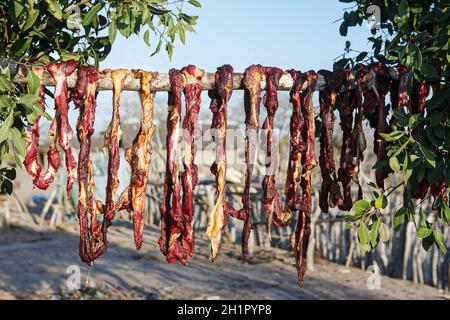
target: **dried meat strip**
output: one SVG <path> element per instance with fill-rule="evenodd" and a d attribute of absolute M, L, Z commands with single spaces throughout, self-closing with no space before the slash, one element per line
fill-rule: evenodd
<path fill-rule="evenodd" d="M 24 136 L 24 138 L 26 145 L 26 154 L 23 163 L 28 173 L 31 177 L 35 186 L 45 191 L 53 181 L 60 165 L 60 159 L 58 150 L 56 144 L 57 140 L 56 125 L 56 118 L 53 119 L 50 127 L 49 134 L 53 139 L 47 152 L 48 162 L 48 167 L 46 171 L 42 173 L 42 167 L 38 160 L 38 152 L 40 132 L 40 127 L 39 122 L 42 115 L 38 115 L 32 127 L 31 133 L 27 131 Z M 45 113 L 45 93 L 43 84 L 41 83 L 39 88 L 38 99 L 38 103 L 42 108 L 42 112 Z M 44 67 L 32 66 L 32 70 L 37 77 L 41 80 L 44 72 Z"/>
<path fill-rule="evenodd" d="M 211 246 L 211 259 L 213 263 L 219 253 L 222 230 L 227 225 L 227 215 L 226 179 L 227 163 L 226 153 L 227 133 L 227 106 L 233 90 L 233 68 L 228 64 L 218 68 L 215 74 L 215 84 L 214 89 L 209 90 L 208 94 L 211 99 L 210 109 L 213 114 L 211 127 L 213 139 L 216 147 L 216 157 L 214 162 L 211 167 L 211 172 L 215 175 L 216 181 L 216 194 L 214 202 L 214 207 L 208 215 L 208 223 L 205 235 L 210 240 Z"/>
<path fill-rule="evenodd" d="M 59 144 L 65 155 L 65 162 L 67 170 L 67 180 L 66 189 L 68 197 L 70 198 L 72 185 L 77 177 L 77 173 L 76 169 L 77 165 L 71 151 L 70 142 L 72 138 L 72 130 L 69 123 L 68 117 L 69 105 L 69 94 L 67 81 L 67 77 L 71 75 L 75 70 L 76 66 L 76 62 L 72 61 L 65 61 L 67 62 L 52 63 L 48 64 L 46 68 L 55 80 L 55 89 L 54 94 L 56 114 L 55 113 L 56 125 L 56 130 Z"/>
<path fill-rule="evenodd" d="M 125 157 L 131 168 L 130 184 L 122 193 L 119 199 L 117 207 L 118 210 L 128 210 L 133 212 L 133 224 L 134 238 L 136 249 L 140 250 L 143 238 L 145 194 L 148 174 L 152 153 L 151 142 L 155 128 L 153 121 L 153 107 L 155 94 L 150 88 L 150 82 L 157 76 L 157 72 L 147 72 L 140 70 L 133 70 L 135 77 L 140 79 L 141 86 L 139 92 L 141 103 L 141 121 L 140 128 L 134 139 L 131 147 L 126 150 Z"/>
<path fill-rule="evenodd" d="M 267 230 L 269 241 L 271 238 L 271 227 L 272 223 L 278 227 L 284 226 L 283 217 L 283 210 L 279 194 L 276 188 L 275 175 L 279 162 L 278 156 L 275 144 L 273 140 L 273 130 L 275 114 L 278 108 L 278 101 L 277 92 L 279 85 L 279 81 L 284 71 L 275 67 L 265 67 L 266 87 L 266 93 L 263 98 L 263 104 L 267 111 L 267 116 L 262 126 L 262 131 L 265 138 L 266 146 L 265 145 L 266 155 L 266 173 L 262 181 L 263 197 L 263 204 L 266 212 L 267 220 Z"/>
<path fill-rule="evenodd" d="M 184 217 L 181 207 L 181 191 L 180 176 L 179 153 L 178 148 L 181 128 L 180 128 L 182 97 L 181 98 L 184 80 L 183 75 L 179 70 L 171 69 L 169 72 L 169 76 L 171 88 L 168 97 L 167 139 L 167 154 L 165 180 L 164 184 L 163 199 L 160 209 L 161 215 L 161 236 L 158 241 L 161 251 L 166 257 L 167 263 L 173 263 L 178 261 L 184 265 L 186 264 L 188 256 L 181 243 L 181 237 L 184 231 Z"/>

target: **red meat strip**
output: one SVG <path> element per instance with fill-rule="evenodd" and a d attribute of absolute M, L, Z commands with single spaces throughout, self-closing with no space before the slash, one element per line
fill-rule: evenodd
<path fill-rule="evenodd" d="M 267 220 L 267 231 L 269 239 L 271 238 L 271 232 L 270 232 L 272 223 L 279 227 L 285 225 L 283 222 L 283 210 L 279 194 L 276 188 L 275 175 L 279 162 L 276 146 L 273 140 L 273 130 L 275 114 L 278 108 L 278 101 L 277 92 L 280 78 L 283 74 L 283 70 L 273 67 L 265 67 L 266 87 L 266 93 L 263 98 L 263 104 L 267 111 L 267 116 L 262 126 L 264 137 L 265 135 L 266 147 L 266 173 L 262 181 L 263 197 L 263 204 L 266 212 Z"/>
<path fill-rule="evenodd" d="M 47 65 L 47 69 L 55 80 L 55 89 L 54 94 L 56 114 L 55 113 L 56 124 L 56 128 L 59 144 L 65 154 L 65 162 L 67 170 L 67 182 L 66 189 L 68 197 L 70 198 L 71 189 L 74 182 L 77 177 L 76 169 L 77 165 L 71 151 L 70 142 L 72 138 L 72 130 L 70 126 L 68 118 L 69 102 L 69 95 L 67 81 L 67 77 L 73 73 L 76 67 L 76 62 L 72 61 L 66 61 L 68 62 L 51 63 Z"/>
<path fill-rule="evenodd" d="M 38 152 L 40 132 L 39 122 L 42 116 L 38 115 L 32 129 L 31 133 L 27 131 L 24 136 L 24 138 L 26 145 L 26 154 L 23 163 L 28 173 L 31 177 L 34 185 L 40 189 L 46 190 L 55 178 L 58 169 L 60 165 L 60 160 L 59 153 L 56 146 L 56 141 L 57 137 L 56 130 L 56 119 L 54 118 L 51 125 L 49 133 L 53 137 L 53 141 L 51 143 L 47 154 L 49 166 L 45 172 L 42 172 L 42 168 L 37 158 L 38 156 Z M 42 108 L 42 112 L 45 112 L 45 98 L 44 87 L 41 83 L 39 90 L 39 96 L 38 103 Z M 44 72 L 44 67 L 32 66 L 32 70 L 41 80 Z"/>
<path fill-rule="evenodd" d="M 79 188 L 78 203 L 78 215 L 80 227 L 80 237 L 79 254 L 82 261 L 86 263 L 91 263 L 95 258 L 95 253 L 104 247 L 103 238 L 101 232 L 101 224 L 97 224 L 97 214 L 102 211 L 99 208 L 99 204 L 94 197 L 94 190 L 95 186 L 94 182 L 92 165 L 90 160 L 91 138 L 94 132 L 94 128 L 96 105 L 95 99 L 97 86 L 97 81 L 102 77 L 93 66 L 81 66 L 77 72 L 77 82 L 73 91 L 73 99 L 76 107 L 79 108 L 79 115 L 77 125 L 77 135 L 80 146 L 77 171 Z"/>
<path fill-rule="evenodd" d="M 215 175 L 216 181 L 216 194 L 213 208 L 208 216 L 208 223 L 205 235 L 210 240 L 211 246 L 211 259 L 213 263 L 219 253 L 222 229 L 227 225 L 227 220 L 226 174 L 227 168 L 226 147 L 227 139 L 226 135 L 227 127 L 227 108 L 228 102 L 232 94 L 233 86 L 233 68 L 228 64 L 218 68 L 215 74 L 215 89 L 209 90 L 208 94 L 211 99 L 210 109 L 213 114 L 211 129 L 212 135 L 216 148 L 216 156 L 215 161 L 211 167 L 211 172 Z"/>
<path fill-rule="evenodd" d="M 151 142 L 155 128 L 153 121 L 153 115 L 154 93 L 150 89 L 150 83 L 158 74 L 154 72 L 147 72 L 140 70 L 133 70 L 134 75 L 140 79 L 141 85 L 139 93 L 141 102 L 141 123 L 139 131 L 134 139 L 131 147 L 126 150 L 125 157 L 130 164 L 131 170 L 130 185 L 122 192 L 117 206 L 118 210 L 128 210 L 133 212 L 133 221 L 134 239 L 137 250 L 141 249 L 143 237 L 144 217 L 145 191 L 146 191 L 148 173 L 152 154 Z"/>
<path fill-rule="evenodd" d="M 292 211 L 299 210 L 301 201 L 298 197 L 298 187 L 301 179 L 302 157 L 306 150 L 305 142 L 302 135 L 305 125 L 305 121 L 303 116 L 300 95 L 304 84 L 307 80 L 305 75 L 301 71 L 289 70 L 289 72 L 294 81 L 293 85 L 290 92 L 290 101 L 293 106 L 293 111 L 290 120 L 290 148 L 284 192 L 286 198 L 285 203 L 283 217 L 283 221 L 288 221 L 292 215 Z"/>
<path fill-rule="evenodd" d="M 116 207 L 115 193 L 119 185 L 118 171 L 120 163 L 119 149 L 119 145 L 121 133 L 120 128 L 120 96 L 123 89 L 126 77 L 130 74 L 130 71 L 125 69 L 119 69 L 115 70 L 105 70 L 105 75 L 110 75 L 113 83 L 113 106 L 112 119 L 106 132 L 104 145 L 108 150 L 109 159 L 108 160 L 108 170 L 106 190 L 106 198 L 104 206 L 104 215 L 102 224 L 103 240 L 106 246 L 107 243 L 106 233 L 114 218 L 115 214 L 115 205 Z M 103 250 L 107 250 L 105 246 Z"/>
<path fill-rule="evenodd" d="M 311 230 L 310 224 L 311 220 L 312 205 L 311 198 L 311 172 L 317 165 L 315 158 L 314 148 L 315 126 L 314 112 L 313 108 L 312 97 L 317 79 L 317 74 L 313 71 L 309 71 L 305 73 L 309 85 L 304 93 L 300 94 L 303 117 L 305 122 L 305 126 L 302 133 L 304 142 L 306 146 L 302 159 L 302 175 L 300 183 L 302 190 L 302 208 L 300 209 L 295 229 L 291 237 L 291 245 L 294 251 L 295 265 L 298 270 L 298 284 L 303 287 L 304 277 L 306 270 L 306 264 L 307 252 Z"/>
<path fill-rule="evenodd" d="M 248 242 L 252 227 L 252 210 L 250 196 L 250 190 L 254 166 L 259 126 L 259 117 L 261 98 L 261 82 L 265 69 L 260 65 L 252 65 L 245 70 L 243 79 L 244 91 L 245 124 L 246 126 L 245 151 L 245 157 L 246 169 L 244 189 L 242 199 L 243 207 L 237 215 L 235 215 L 232 209 L 230 214 L 238 218 L 243 218 L 244 224 L 242 234 L 242 255 L 245 257 L 248 253 Z"/>
<path fill-rule="evenodd" d="M 356 106 L 356 99 L 355 90 L 351 88 L 351 70 L 346 68 L 340 76 L 343 76 L 344 92 L 339 110 L 340 114 L 340 123 L 343 133 L 341 153 L 340 162 L 340 166 L 338 172 L 338 176 L 339 180 L 342 184 L 343 190 L 343 204 L 337 207 L 342 210 L 350 210 L 353 203 L 351 195 L 351 190 L 352 180 L 357 170 L 356 166 L 353 164 L 352 143 L 353 119 L 353 112 Z"/>
<path fill-rule="evenodd" d="M 324 77 L 326 84 L 325 89 L 319 92 L 320 112 L 322 123 L 320 131 L 320 152 L 319 163 L 321 170 L 322 180 L 321 189 L 319 195 L 319 205 L 322 211 L 326 213 L 328 212 L 330 207 L 341 206 L 343 201 L 338 182 L 334 159 L 333 135 L 335 118 L 333 111 L 334 106 L 336 101 L 337 93 L 340 87 L 338 77 L 328 70 L 319 70 L 318 73 Z"/>
<path fill-rule="evenodd" d="M 193 203 L 193 192 L 198 181 L 198 166 L 194 163 L 196 152 L 195 139 L 201 136 L 201 129 L 198 125 L 197 121 L 201 103 L 201 93 L 202 89 L 201 80 L 204 75 L 204 71 L 192 65 L 190 65 L 180 70 L 185 78 L 185 84 L 184 93 L 186 101 L 186 112 L 182 124 L 182 131 L 185 150 L 183 161 L 184 171 L 181 176 L 183 189 L 182 205 L 182 209 L 184 217 L 184 228 L 182 236 L 182 245 L 189 258 L 194 252 L 194 235 L 192 226 L 194 210 Z"/>
<path fill-rule="evenodd" d="M 248 242 L 252 227 L 252 209 L 250 199 L 250 190 L 254 166 L 259 126 L 259 116 L 261 100 L 261 81 L 265 73 L 265 68 L 259 64 L 250 66 L 245 70 L 242 82 L 244 89 L 244 98 L 245 120 L 246 129 L 245 148 L 245 158 L 246 168 L 244 188 L 242 199 L 243 207 L 238 210 L 234 209 L 232 205 L 227 202 L 226 207 L 229 215 L 237 219 L 244 221 L 241 244 L 242 250 L 242 256 L 245 258 L 248 253 Z"/>
<path fill-rule="evenodd" d="M 169 74 L 171 89 L 169 92 L 168 101 L 167 136 L 167 157 L 165 178 L 163 196 L 163 201 L 160 208 L 161 216 L 161 228 L 162 234 L 158 241 L 161 251 L 166 257 L 167 263 L 173 263 L 177 261 L 185 265 L 188 257 L 187 253 L 184 249 L 181 242 L 181 237 L 184 231 L 184 217 L 181 207 L 181 189 L 179 173 L 180 172 L 178 147 L 180 135 L 180 126 L 183 82 L 184 82 L 182 73 L 178 70 L 170 69 Z"/>
<path fill-rule="evenodd" d="M 386 66 L 380 63 L 374 63 L 370 65 L 371 70 L 371 74 L 374 75 L 375 84 L 372 89 L 375 93 L 377 110 L 377 121 L 375 129 L 374 150 L 377 156 L 377 161 L 379 162 L 388 160 L 386 148 L 386 144 L 381 141 L 380 133 L 386 133 L 390 132 L 390 127 L 388 126 L 387 119 L 388 111 L 385 105 L 385 97 L 390 89 L 391 78 L 389 74 L 389 71 Z M 376 168 L 375 171 L 376 182 L 379 187 L 384 188 L 384 180 L 388 175 L 386 171 L 382 168 Z"/>

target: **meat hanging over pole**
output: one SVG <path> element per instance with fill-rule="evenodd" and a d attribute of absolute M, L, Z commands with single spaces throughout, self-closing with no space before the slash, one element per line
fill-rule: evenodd
<path fill-rule="evenodd" d="M 361 162 L 364 160 L 364 154 L 363 154 L 367 147 L 365 136 L 362 123 L 363 119 L 363 97 L 362 84 L 366 75 L 367 75 L 368 71 L 367 67 L 361 64 L 357 64 L 354 69 L 355 83 L 356 87 L 354 92 L 356 101 L 356 110 L 353 129 L 351 137 L 351 142 L 352 156 L 355 162 L 356 160 L 355 168 L 352 179 L 357 184 L 358 188 L 358 200 L 362 199 L 363 197 L 362 187 L 361 186 L 358 175 L 359 175 Z"/>
<path fill-rule="evenodd" d="M 298 284 L 303 287 L 304 276 L 306 272 L 307 252 L 311 230 L 310 224 L 312 207 L 311 196 L 311 175 L 312 171 L 317 165 L 315 158 L 314 148 L 315 126 L 314 112 L 313 108 L 312 97 L 317 79 L 317 74 L 313 71 L 307 71 L 306 75 L 308 86 L 305 92 L 300 95 L 303 116 L 305 123 L 304 129 L 302 133 L 306 147 L 302 159 L 302 174 L 300 184 L 302 188 L 302 206 L 300 210 L 294 232 L 291 237 L 291 245 L 294 251 L 295 265 L 298 271 Z"/>
<path fill-rule="evenodd" d="M 96 94 L 97 82 L 101 77 L 100 73 L 92 66 L 81 66 L 77 72 L 77 81 L 73 93 L 73 99 L 76 107 L 79 108 L 79 115 L 77 123 L 77 135 L 80 146 L 77 171 L 79 188 L 78 203 L 77 208 L 80 227 L 80 239 L 79 254 L 82 261 L 86 263 L 90 263 L 96 258 L 96 252 L 104 248 L 103 238 L 101 232 L 101 224 L 97 224 L 97 215 L 101 210 L 101 203 L 99 208 L 99 203 L 95 199 L 93 192 L 95 186 L 93 176 L 92 164 L 90 160 L 91 138 L 94 132 L 94 128 L 96 105 Z"/>
<path fill-rule="evenodd" d="M 265 159 L 266 173 L 262 181 L 263 197 L 263 204 L 266 212 L 267 220 L 267 230 L 269 241 L 271 238 L 271 226 L 273 222 L 278 227 L 285 225 L 283 221 L 283 210 L 279 194 L 276 188 L 275 175 L 279 162 L 278 156 L 275 144 L 273 140 L 273 130 L 275 114 L 278 108 L 278 101 L 277 92 L 280 78 L 283 74 L 283 70 L 273 67 L 266 67 L 264 71 L 266 79 L 266 92 L 263 98 L 263 104 L 267 111 L 267 116 L 262 126 L 263 133 L 266 143 L 266 161 Z"/>
<path fill-rule="evenodd" d="M 76 67 L 76 62 L 72 61 L 66 61 L 68 62 L 51 63 L 47 65 L 47 69 L 54 79 L 55 81 L 55 89 L 54 94 L 56 114 L 55 113 L 56 125 L 56 130 L 59 144 L 65 154 L 65 162 L 67 170 L 67 180 L 66 189 L 68 197 L 70 198 L 72 185 L 77 177 L 76 169 L 77 165 L 71 151 L 70 142 L 72 138 L 72 130 L 70 126 L 68 118 L 69 102 L 69 94 L 68 90 L 67 77 L 73 73 Z"/>
<path fill-rule="evenodd" d="M 335 117 L 333 113 L 333 109 L 336 102 L 337 93 L 340 87 L 341 83 L 335 73 L 327 70 L 319 70 L 318 73 L 324 77 L 326 84 L 325 89 L 319 92 L 320 116 L 322 121 L 320 133 L 320 152 L 319 163 L 321 170 L 322 179 L 321 189 L 319 195 L 319 205 L 322 211 L 327 213 L 330 207 L 341 206 L 343 201 L 338 181 L 334 160 L 334 155 L 333 136 Z"/>
<path fill-rule="evenodd" d="M 243 79 L 244 91 L 245 124 L 246 126 L 245 151 L 245 157 L 246 169 L 244 189 L 242 199 L 243 208 L 240 211 L 240 213 L 233 215 L 238 218 L 243 218 L 244 224 L 242 234 L 242 255 L 245 257 L 248 253 L 248 242 L 252 227 L 252 210 L 250 198 L 250 190 L 254 165 L 256 152 L 259 123 L 259 117 L 261 98 L 261 81 L 264 74 L 264 68 L 260 65 L 252 65 L 245 70 Z M 230 214 L 234 214 L 233 210 L 230 210 Z"/>
<path fill-rule="evenodd" d="M 45 191 L 53 181 L 60 165 L 60 159 L 56 144 L 57 135 L 55 125 L 56 127 L 56 122 L 55 117 L 52 121 L 49 133 L 53 138 L 47 153 L 48 161 L 48 169 L 44 172 L 42 172 L 42 168 L 38 160 L 38 152 L 40 132 L 40 127 L 39 122 L 42 115 L 38 115 L 32 128 L 31 133 L 27 131 L 24 136 L 24 138 L 26 145 L 26 154 L 23 163 L 28 173 L 31 177 L 35 186 Z M 42 112 L 45 112 L 45 96 L 44 87 L 41 82 L 39 89 L 38 98 L 38 103 L 42 108 Z M 35 65 L 31 67 L 33 72 L 41 81 L 44 73 L 44 67 L 40 67 Z"/>
<path fill-rule="evenodd" d="M 120 163 L 119 144 L 121 136 L 120 123 L 120 98 L 124 85 L 126 77 L 130 74 L 130 71 L 125 69 L 119 69 L 115 70 L 105 70 L 105 75 L 111 75 L 113 86 L 113 104 L 112 119 L 106 132 L 104 145 L 108 150 L 109 159 L 108 160 L 108 170 L 106 190 L 106 198 L 104 206 L 104 215 L 102 225 L 103 240 L 105 244 L 104 250 L 106 250 L 107 240 L 106 236 L 107 230 L 112 223 L 115 215 L 115 205 L 116 207 L 115 193 L 119 185 L 118 171 Z M 103 252 L 98 253 L 102 254 Z"/>
<path fill-rule="evenodd" d="M 353 112 L 356 106 L 356 99 L 355 90 L 351 88 L 351 76 L 352 74 L 350 69 L 346 69 L 339 75 L 343 78 L 344 92 L 339 110 L 340 114 L 340 123 L 343 133 L 340 162 L 340 166 L 338 172 L 338 180 L 342 183 L 343 193 L 343 201 L 342 205 L 338 206 L 340 210 L 350 210 L 353 203 L 351 195 L 351 191 L 352 179 L 356 172 L 356 167 L 353 163 L 352 144 Z"/>
<path fill-rule="evenodd" d="M 183 75 L 179 70 L 171 69 L 169 75 L 171 88 L 168 97 L 167 139 L 167 157 L 165 178 L 163 196 L 163 200 L 160 208 L 161 216 L 161 236 L 158 241 L 161 251 L 166 257 L 167 263 L 173 263 L 177 261 L 185 265 L 188 257 L 187 253 L 184 249 L 181 242 L 181 237 L 184 230 L 184 216 L 181 209 L 181 190 L 180 177 L 179 154 L 178 148 L 180 135 L 180 127 L 182 96 L 182 92 L 184 80 Z"/>
<path fill-rule="evenodd" d="M 371 78 L 375 81 L 372 82 L 372 89 L 375 93 L 376 101 L 375 103 L 377 107 L 376 111 L 377 113 L 377 121 L 375 129 L 375 134 L 374 149 L 378 162 L 387 161 L 389 158 L 387 154 L 385 143 L 381 139 L 380 133 L 389 133 L 390 129 L 387 123 L 387 119 L 388 111 L 385 105 L 385 95 L 389 92 L 391 79 L 387 67 L 381 63 L 377 62 L 370 65 Z M 379 187 L 384 188 L 384 180 L 388 175 L 386 171 L 382 168 L 376 168 L 375 171 L 376 182 Z"/>
<path fill-rule="evenodd" d="M 147 72 L 140 70 L 133 70 L 134 75 L 141 80 L 141 87 L 139 92 L 141 103 L 141 122 L 139 131 L 134 139 L 131 147 L 126 150 L 125 157 L 131 168 L 130 185 L 122 193 L 119 199 L 117 207 L 118 210 L 125 210 L 132 211 L 134 238 L 136 249 L 140 250 L 143 238 L 145 193 L 147 184 L 147 178 L 152 155 L 151 141 L 154 133 L 155 127 L 153 123 L 153 109 L 155 93 L 150 89 L 150 82 L 157 76 L 157 72 Z"/>
<path fill-rule="evenodd" d="M 198 124 L 197 121 L 201 103 L 201 93 L 202 89 L 201 80 L 204 75 L 204 71 L 192 65 L 189 65 L 181 70 L 185 78 L 185 84 L 184 93 L 186 101 L 186 112 L 182 122 L 182 132 L 185 150 L 183 161 L 184 170 L 181 176 L 182 180 L 183 193 L 182 202 L 182 210 L 184 217 L 184 228 L 182 236 L 182 245 L 189 258 L 194 252 L 194 235 L 192 226 L 194 210 L 193 201 L 193 192 L 198 181 L 198 168 L 195 162 L 196 150 L 195 139 L 201 137 L 201 129 Z"/>
<path fill-rule="evenodd" d="M 213 263 L 219 253 L 222 229 L 226 226 L 227 222 L 226 176 L 227 166 L 226 149 L 227 135 L 227 108 L 228 102 L 232 94 L 233 86 L 233 68 L 229 64 L 218 68 L 215 74 L 215 89 L 209 90 L 208 94 L 211 99 L 210 109 L 213 114 L 211 127 L 212 135 L 216 148 L 216 158 L 210 169 L 215 176 L 216 180 L 216 194 L 213 208 L 208 215 L 208 223 L 205 235 L 210 240 L 211 246 L 211 259 Z"/>
<path fill-rule="evenodd" d="M 301 71 L 289 70 L 289 72 L 294 81 L 294 83 L 290 92 L 290 101 L 293 106 L 293 111 L 290 120 L 290 146 L 289 157 L 284 192 L 286 196 L 283 217 L 283 221 L 286 222 L 292 217 L 292 211 L 296 211 L 300 209 L 301 201 L 298 197 L 298 187 L 301 177 L 302 157 L 306 150 L 306 145 L 302 135 L 305 125 L 305 121 L 303 115 L 300 95 L 304 84 L 307 80 L 306 76 Z"/>

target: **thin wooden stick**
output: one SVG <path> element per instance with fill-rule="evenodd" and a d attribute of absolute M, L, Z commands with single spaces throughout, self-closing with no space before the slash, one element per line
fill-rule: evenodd
<path fill-rule="evenodd" d="M 29 70 L 26 65 L 12 63 L 9 65 L 14 83 L 25 84 L 27 80 L 26 76 Z M 161 73 L 151 81 L 151 88 L 155 91 L 170 91 L 170 83 L 168 73 Z M 129 74 L 125 80 L 124 90 L 129 91 L 138 91 L 140 88 L 140 83 L 139 79 L 135 78 L 133 74 Z M 281 78 L 279 84 L 279 91 L 290 91 L 293 84 L 293 80 L 289 73 L 285 72 Z M 202 80 L 202 90 L 209 90 L 214 88 L 215 80 L 215 73 L 206 73 Z M 101 91 L 112 90 L 112 81 L 110 77 L 102 78 L 98 83 L 97 90 Z M 242 81 L 243 73 L 234 73 L 233 78 L 233 90 L 239 90 L 243 89 Z M 45 72 L 43 78 L 43 84 L 46 86 L 54 86 L 54 80 L 47 71 Z M 325 79 L 320 75 L 318 75 L 315 91 L 323 90 L 325 86 Z M 73 88 L 75 85 L 77 77 L 76 72 L 75 72 L 67 79 L 69 88 Z M 396 78 L 398 75 L 395 69 L 391 69 L 391 77 Z M 261 82 L 261 86 L 263 89 L 267 86 L 264 76 Z M 4 61 L 0 61 L 0 66 L 4 67 L 7 65 Z M 305 83 L 303 89 L 304 91 L 307 87 L 307 83 Z M 369 77 L 368 75 L 366 81 Z"/>

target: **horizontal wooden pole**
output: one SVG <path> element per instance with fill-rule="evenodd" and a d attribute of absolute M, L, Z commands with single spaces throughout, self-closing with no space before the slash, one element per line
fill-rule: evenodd
<path fill-rule="evenodd" d="M 10 64 L 11 74 L 13 78 L 13 82 L 23 84 L 27 82 L 26 76 L 28 72 L 28 67 L 24 65 L 18 65 Z M 160 73 L 151 83 L 151 88 L 155 91 L 170 91 L 170 84 L 169 75 L 166 73 Z M 125 80 L 124 89 L 126 91 L 138 91 L 140 88 L 140 80 L 134 77 L 134 75 L 130 73 Z M 293 80 L 289 73 L 285 72 L 282 76 L 279 83 L 279 91 L 287 91 L 291 90 L 293 84 Z M 209 90 L 214 88 L 215 78 L 215 73 L 206 73 L 202 80 L 202 90 Z M 113 89 L 112 81 L 111 78 L 106 78 L 99 80 L 97 88 L 98 91 L 105 91 Z M 233 78 L 233 90 L 241 90 L 245 88 L 242 86 L 243 73 L 234 73 Z M 325 80 L 319 73 L 316 86 L 314 91 L 322 91 L 325 87 Z M 54 80 L 48 72 L 44 72 L 43 83 L 46 86 L 54 86 Z M 68 84 L 69 88 L 74 88 L 77 78 L 76 71 L 70 76 L 68 78 Z M 393 69 L 390 70 L 392 78 L 398 77 L 397 72 Z M 260 87 L 265 90 L 266 84 L 264 76 Z M 1 67 L 7 66 L 5 62 L 0 62 Z M 303 90 L 307 89 L 307 84 L 305 83 Z"/>

